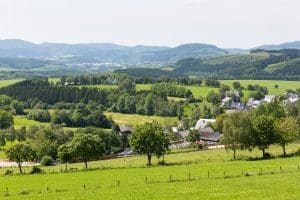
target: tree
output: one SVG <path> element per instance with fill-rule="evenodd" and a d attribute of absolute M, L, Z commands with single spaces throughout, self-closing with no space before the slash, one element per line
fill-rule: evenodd
<path fill-rule="evenodd" d="M 34 109 L 29 112 L 27 116 L 28 116 L 28 118 L 36 121 L 45 122 L 50 122 L 51 118 L 50 112 L 47 110 Z"/>
<path fill-rule="evenodd" d="M 283 118 L 279 120 L 278 121 L 276 125 L 278 132 L 278 142 L 281 146 L 283 150 L 283 156 L 286 156 L 286 145 L 299 139 L 299 135 L 300 131 L 299 130 L 299 126 L 296 119 L 291 117 L 287 117 L 289 118 Z"/>
<path fill-rule="evenodd" d="M 100 136 L 89 134 L 81 134 L 79 133 L 74 136 L 70 144 L 72 150 L 72 154 L 73 154 L 75 158 L 83 159 L 83 160 L 85 164 L 85 168 L 89 168 L 88 167 L 87 163 L 90 158 L 98 156 L 102 156 L 105 151 L 103 142 L 101 140 L 99 137 Z"/>
<path fill-rule="evenodd" d="M 232 84 L 234 89 L 236 89 L 236 90 L 240 88 L 241 88 L 241 86 L 240 82 L 238 82 L 234 81 Z"/>
<path fill-rule="evenodd" d="M 233 151 L 234 155 L 233 154 L 234 160 L 236 157 L 236 151 L 243 148 L 247 147 L 250 142 L 249 141 L 250 136 L 252 131 L 252 127 L 251 120 L 248 113 L 242 112 L 232 112 L 234 113 L 226 114 L 226 118 L 223 121 L 222 134 L 223 132 L 222 142 L 225 146 L 226 149 L 230 149 Z"/>
<path fill-rule="evenodd" d="M 129 91 L 135 91 L 136 84 L 135 84 L 134 80 L 130 78 L 127 78 L 119 82 L 118 87 L 119 89 Z"/>
<path fill-rule="evenodd" d="M 65 163 L 65 166 L 67 172 L 68 170 L 68 163 L 72 158 L 72 151 L 70 146 L 65 144 L 64 144 L 60 146 L 59 145 L 58 152 L 58 158 L 62 161 L 60 162 Z"/>
<path fill-rule="evenodd" d="M 4 146 L 5 146 L 6 142 L 6 131 L 0 131 L 0 148 Z"/>
<path fill-rule="evenodd" d="M 207 96 L 207 101 L 210 102 L 215 105 L 219 103 L 220 103 L 220 98 L 219 94 L 213 91 L 210 91 Z"/>
<path fill-rule="evenodd" d="M 153 115 L 154 113 L 154 108 L 153 103 L 154 105 L 153 95 L 154 94 L 150 93 L 146 96 L 145 105 L 145 114 L 148 115 Z"/>
<path fill-rule="evenodd" d="M 6 129 L 10 127 L 14 124 L 13 117 L 10 113 L 4 110 L 0 110 L 0 129 Z"/>
<path fill-rule="evenodd" d="M 253 146 L 257 146 L 261 151 L 262 149 L 263 156 L 265 159 L 265 151 L 269 146 L 270 145 L 275 143 L 277 138 L 275 137 L 277 136 L 276 133 L 275 121 L 274 117 L 265 115 L 261 115 L 259 116 L 255 116 L 253 120 Z"/>
<path fill-rule="evenodd" d="M 148 165 L 151 165 L 151 159 L 153 154 L 155 154 L 158 158 L 163 155 L 168 149 L 169 143 L 169 139 L 165 133 L 164 133 L 162 128 L 160 124 L 158 122 L 154 121 L 152 122 L 146 122 L 146 123 L 142 125 L 138 125 L 135 130 L 130 141 L 130 145 L 133 147 L 134 151 L 140 154 L 145 154 L 147 155 Z"/>
<path fill-rule="evenodd" d="M 27 127 L 23 126 L 18 130 L 16 132 L 16 138 L 19 142 L 24 141 L 25 141 L 26 137 L 26 128 Z"/>
<path fill-rule="evenodd" d="M 11 142 L 11 143 L 15 141 L 16 139 L 16 132 L 13 126 L 9 127 L 9 128 L 7 132 L 7 140 Z"/>
<path fill-rule="evenodd" d="M 37 157 L 35 152 L 31 147 L 30 145 L 21 143 L 19 143 L 9 148 L 6 152 L 7 157 L 10 161 L 14 161 L 17 163 L 20 173 L 24 173 L 22 171 L 22 163 L 27 161 L 34 161 Z"/>

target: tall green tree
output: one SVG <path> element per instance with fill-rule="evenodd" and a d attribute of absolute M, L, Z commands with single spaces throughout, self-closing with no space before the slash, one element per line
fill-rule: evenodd
<path fill-rule="evenodd" d="M 58 158 L 62 161 L 60 162 L 65 163 L 65 170 L 68 171 L 68 163 L 72 158 L 72 150 L 70 145 L 64 144 L 60 146 L 59 145 L 58 152 Z"/>
<path fill-rule="evenodd" d="M 249 136 L 252 134 L 252 126 L 251 119 L 248 113 L 244 112 L 232 112 L 234 113 L 226 114 L 226 118 L 223 121 L 222 130 L 223 136 L 221 141 L 225 146 L 226 149 L 229 149 L 233 151 L 233 158 L 236 159 L 236 152 L 238 149 L 242 149 L 248 147 L 251 139 Z"/>
<path fill-rule="evenodd" d="M 286 145 L 289 143 L 299 140 L 300 128 L 298 124 L 296 119 L 291 117 L 287 117 L 289 118 L 283 118 L 279 120 L 278 121 L 276 125 L 278 132 L 278 142 L 281 146 L 283 151 L 283 156 L 286 156 Z"/>
<path fill-rule="evenodd" d="M 6 151 L 6 155 L 7 157 L 10 161 L 14 161 L 17 163 L 19 170 L 20 173 L 23 173 L 22 168 L 22 164 L 23 162 L 34 161 L 37 157 L 35 152 L 31 147 L 30 145 L 21 143 L 19 143 L 11 147 Z"/>
<path fill-rule="evenodd" d="M 10 127 L 14 124 L 13 116 L 8 112 L 4 110 L 0 110 L 0 129 L 6 129 Z"/>
<path fill-rule="evenodd" d="M 88 167 L 87 163 L 90 158 L 94 157 L 101 156 L 104 154 L 105 150 L 104 145 L 99 136 L 90 134 L 76 134 L 73 138 L 70 144 L 74 158 L 84 159 L 83 160 L 85 164 L 85 168 L 89 168 Z"/>
<path fill-rule="evenodd" d="M 253 139 L 252 137 L 253 146 L 255 146 L 259 148 L 262 152 L 263 154 L 264 159 L 265 157 L 265 151 L 271 144 L 275 144 L 277 139 L 276 128 L 275 123 L 275 119 L 273 116 L 261 115 L 259 116 L 255 116 L 253 120 L 253 135 L 252 133 Z"/>
<path fill-rule="evenodd" d="M 148 165 L 151 165 L 151 161 L 152 155 L 157 155 L 155 156 L 160 157 L 165 154 L 165 153 L 168 149 L 169 143 L 169 139 L 165 133 L 163 131 L 162 127 L 158 122 L 154 121 L 152 122 L 146 122 L 146 123 L 142 125 L 138 125 L 135 129 L 135 130 L 131 137 L 130 142 L 131 147 L 133 147 L 134 151 L 140 154 L 146 154 L 148 162 Z"/>

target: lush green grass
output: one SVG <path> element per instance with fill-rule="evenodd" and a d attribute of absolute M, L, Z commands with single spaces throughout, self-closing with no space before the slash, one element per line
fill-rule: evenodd
<path fill-rule="evenodd" d="M 138 124 L 142 124 L 146 122 L 151 122 L 149 121 L 155 120 L 159 122 L 164 125 L 172 125 L 177 124 L 178 120 L 176 117 L 168 117 L 154 116 L 150 116 L 134 114 L 127 114 L 108 112 L 104 112 L 105 115 L 112 118 L 114 121 L 121 125 L 130 125 L 134 126 Z"/>
<path fill-rule="evenodd" d="M 26 116 L 21 116 L 17 115 L 19 116 L 14 116 L 14 127 L 16 128 L 20 128 L 21 126 L 25 126 L 40 125 L 50 125 L 50 123 L 44 123 L 33 120 L 28 119 Z"/>
<path fill-rule="evenodd" d="M 48 78 L 48 80 L 51 84 L 51 82 L 55 84 L 60 81 L 60 78 Z"/>
<path fill-rule="evenodd" d="M 106 167 L 106 170 L 84 171 L 73 173 L 59 173 L 60 166 L 43 168 L 46 173 L 56 171 L 57 173 L 52 174 L 13 176 L 0 177 L 0 181 L 4 184 L 0 185 L 0 192 L 1 199 L 204 199 L 298 199 L 300 196 L 299 183 L 300 173 L 298 170 L 299 157 L 281 158 L 259 161 L 231 160 L 232 154 L 222 149 L 214 150 L 167 154 L 164 159 L 171 165 L 163 166 L 145 167 L 146 158 L 140 156 L 93 162 L 89 163 L 91 167 Z M 238 153 L 241 158 L 245 156 L 257 156 L 261 153 L 257 151 L 249 152 L 242 151 Z M 271 150 L 274 154 L 280 154 L 280 148 L 273 146 Z M 289 153 L 293 151 L 300 145 L 290 145 L 288 149 Z M 72 167 L 80 167 L 84 164 L 72 164 Z M 9 191 L 5 197 L 6 190 Z M 153 162 L 158 162 L 155 158 Z M 28 167 L 25 172 L 29 172 Z M 5 169 L 0 169 L 2 173 Z M 244 175 L 249 173 L 251 176 Z"/>
<path fill-rule="evenodd" d="M 241 82 L 242 86 L 247 87 L 247 85 L 252 84 L 257 84 L 268 88 L 270 94 L 279 95 L 284 93 L 287 89 L 291 89 L 296 90 L 294 89 L 300 88 L 300 81 L 287 81 L 269 80 L 222 80 L 221 83 L 232 87 L 232 83 L 235 81 Z M 279 87 L 276 89 L 275 87 L 276 83 Z"/>
<path fill-rule="evenodd" d="M 5 87 L 11 85 L 20 81 L 25 80 L 23 79 L 11 79 L 7 80 L 0 80 L 0 87 Z"/>

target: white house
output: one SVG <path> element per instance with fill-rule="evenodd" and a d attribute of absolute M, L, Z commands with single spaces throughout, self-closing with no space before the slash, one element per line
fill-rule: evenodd
<path fill-rule="evenodd" d="M 254 108 L 258 107 L 261 103 L 261 101 L 257 100 L 256 100 L 253 98 L 249 98 L 249 100 L 247 102 L 246 107 L 250 108 Z"/>
<path fill-rule="evenodd" d="M 202 129 L 206 127 L 209 123 L 214 123 L 217 121 L 214 119 L 199 119 L 196 124 L 195 129 Z"/>
<path fill-rule="evenodd" d="M 274 101 L 275 99 L 275 95 L 266 95 L 264 98 L 263 102 L 270 103 Z"/>
<path fill-rule="evenodd" d="M 232 98 L 228 97 L 226 97 L 222 99 L 222 106 L 229 107 L 232 101 Z"/>

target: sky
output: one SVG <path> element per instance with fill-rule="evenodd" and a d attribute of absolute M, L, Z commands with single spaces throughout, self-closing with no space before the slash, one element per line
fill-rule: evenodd
<path fill-rule="evenodd" d="M 300 17 L 299 12 L 300 0 L 0 0 L 0 39 L 22 39 L 36 43 L 49 42 L 79 43 L 94 42 L 109 42 L 131 46 L 140 44 L 147 45 L 175 46 L 185 43 L 209 43 L 225 48 L 249 48 L 264 44 L 276 44 L 284 42 L 300 40 Z"/>

